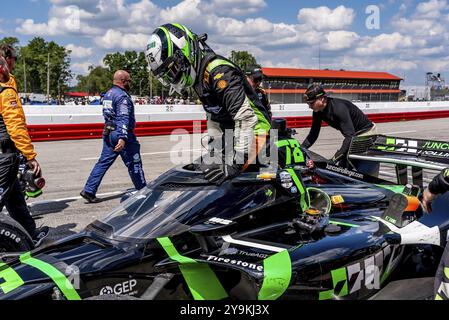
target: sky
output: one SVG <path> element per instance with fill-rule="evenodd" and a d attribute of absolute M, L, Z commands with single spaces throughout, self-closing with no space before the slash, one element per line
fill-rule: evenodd
<path fill-rule="evenodd" d="M 336 1 L 306 0 L 188 0 L 181 1 L 142 0 L 15 0 L 2 3 L 0 15 L 0 37 L 15 36 L 20 40 L 20 45 L 26 45 L 30 39 L 36 36 L 55 41 L 71 50 L 72 70 L 75 74 L 86 74 L 90 65 L 102 65 L 102 59 L 106 53 L 129 50 L 143 51 L 151 33 L 156 27 L 165 23 L 174 22 L 185 24 L 197 34 L 207 33 L 209 37 L 208 43 L 217 53 L 228 56 L 231 51 L 246 50 L 253 54 L 262 66 L 317 69 L 321 68 L 370 71 L 385 71 L 404 78 L 403 85 L 424 85 L 427 72 L 440 73 L 444 76 L 449 76 L 449 8 L 448 0 L 380 0 L 376 2 L 361 0 Z"/>

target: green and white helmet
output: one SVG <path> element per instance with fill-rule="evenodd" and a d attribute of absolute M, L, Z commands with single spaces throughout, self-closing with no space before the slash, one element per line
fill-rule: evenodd
<path fill-rule="evenodd" d="M 185 89 L 192 86 L 195 82 L 197 75 L 197 68 L 200 58 L 200 54 L 197 35 L 192 32 L 184 25 L 172 23 L 163 25 L 155 29 L 150 38 L 145 53 L 146 59 L 153 74 L 163 85 L 171 87 L 170 94 L 175 91 L 180 93 Z"/>

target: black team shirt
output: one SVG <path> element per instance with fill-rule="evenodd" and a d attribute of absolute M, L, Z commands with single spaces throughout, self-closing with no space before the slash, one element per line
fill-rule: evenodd
<path fill-rule="evenodd" d="M 359 108 L 349 101 L 343 99 L 333 98 L 327 98 L 327 106 L 322 111 L 313 113 L 313 120 L 311 129 L 309 134 L 301 146 L 307 148 L 311 147 L 316 141 L 319 135 L 321 129 L 322 121 L 341 132 L 345 138 L 341 147 L 334 156 L 334 159 L 337 160 L 346 155 L 349 150 L 352 137 L 367 131 L 373 127 L 373 123 L 368 118 Z"/>

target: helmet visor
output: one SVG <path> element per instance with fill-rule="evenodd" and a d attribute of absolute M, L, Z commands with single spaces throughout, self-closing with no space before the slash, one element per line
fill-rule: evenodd
<path fill-rule="evenodd" d="M 177 52 L 177 53 L 167 59 L 163 64 L 153 71 L 154 76 L 158 78 L 161 83 L 167 86 L 169 85 L 178 83 L 182 79 L 182 75 L 184 74 L 188 67 L 187 60 L 182 53 Z"/>

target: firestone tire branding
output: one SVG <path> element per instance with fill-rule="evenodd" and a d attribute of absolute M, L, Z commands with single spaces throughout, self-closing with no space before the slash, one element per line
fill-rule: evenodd
<path fill-rule="evenodd" d="M 0 236 L 3 236 L 10 239 L 18 244 L 19 243 L 23 240 L 22 239 L 20 236 L 13 232 L 9 230 L 3 229 L 1 229 L 0 232 Z"/>
<path fill-rule="evenodd" d="M 244 261 L 226 258 L 223 258 L 210 255 L 210 256 L 207 257 L 207 261 L 212 261 L 227 264 L 239 266 L 250 269 L 251 270 L 263 272 L 264 271 L 264 267 L 253 263 L 249 263 Z"/>

